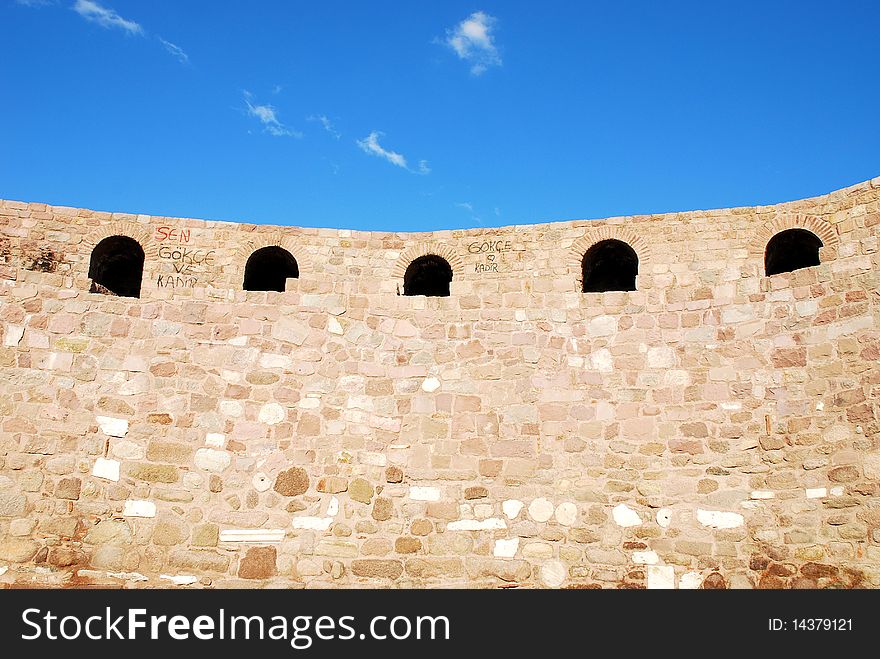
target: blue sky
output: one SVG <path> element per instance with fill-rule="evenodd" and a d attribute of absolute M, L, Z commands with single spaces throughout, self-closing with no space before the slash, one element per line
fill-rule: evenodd
<path fill-rule="evenodd" d="M 880 175 L 880 2 L 697 2 L 347 1 L 0 0 L 0 197 L 106 210 L 275 224 L 382 230 L 421 230 L 489 226 L 772 203 L 816 195 Z"/>

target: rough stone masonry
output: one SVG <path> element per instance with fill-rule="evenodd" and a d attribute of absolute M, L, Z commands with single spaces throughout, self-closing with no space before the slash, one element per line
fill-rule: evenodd
<path fill-rule="evenodd" d="M 880 587 L 880 251 L 880 178 L 823 196 L 781 205 L 461 231 L 406 234 L 278 227 L 118 214 L 11 201 L 0 202 L 0 585 L 57 587 L 400 587 L 727 588 Z M 611 239 L 627 244 L 638 258 L 637 290 L 584 293 L 582 259 L 592 246 Z M 766 277 L 764 252 L 773 236 L 791 229 L 805 230 L 821 241 L 820 264 Z M 143 251 L 139 297 L 125 296 L 91 274 L 119 237 Z M 266 247 L 281 247 L 299 268 L 279 292 L 241 290 L 250 255 Z M 450 266 L 449 297 L 404 296 L 408 264 L 430 253 Z"/>

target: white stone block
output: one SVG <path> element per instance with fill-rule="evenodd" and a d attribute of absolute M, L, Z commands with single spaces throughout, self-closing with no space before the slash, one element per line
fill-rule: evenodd
<path fill-rule="evenodd" d="M 423 487 L 411 486 L 409 490 L 409 497 L 414 500 L 425 501 L 439 501 L 441 496 L 440 488 L 434 487 Z"/>
<path fill-rule="evenodd" d="M 524 506 L 522 501 L 510 499 L 511 500 L 505 500 L 502 504 L 502 511 L 509 519 L 513 519 L 517 517 Z"/>
<path fill-rule="evenodd" d="M 533 500 L 529 507 L 528 512 L 532 519 L 538 522 L 546 522 L 552 517 L 555 509 L 553 503 L 544 497 Z"/>
<path fill-rule="evenodd" d="M 276 425 L 285 419 L 285 411 L 283 407 L 277 403 L 267 403 L 261 407 L 258 416 L 259 422 L 269 425 Z"/>
<path fill-rule="evenodd" d="M 255 490 L 259 492 L 266 492 L 272 485 L 272 479 L 266 474 L 262 472 L 257 472 L 252 479 L 252 484 Z"/>
<path fill-rule="evenodd" d="M 221 413 L 227 416 L 234 417 L 239 417 L 243 415 L 244 411 L 243 405 L 240 402 L 233 400 L 220 401 L 219 408 Z"/>
<path fill-rule="evenodd" d="M 320 531 L 324 531 L 328 530 L 333 521 L 332 517 L 299 516 L 301 517 L 294 517 L 292 521 L 293 528 L 300 529 L 306 529 Z"/>
<path fill-rule="evenodd" d="M 181 586 L 190 585 L 198 581 L 198 577 L 191 575 L 160 575 L 160 579 L 171 581 L 174 585 Z"/>
<path fill-rule="evenodd" d="M 225 435 L 221 433 L 207 433 L 205 441 L 206 445 L 211 447 L 218 448 L 222 449 L 225 445 Z"/>
<path fill-rule="evenodd" d="M 831 496 L 839 497 L 837 496 L 843 496 L 845 490 L 843 486 L 835 486 L 831 488 L 830 492 Z"/>
<path fill-rule="evenodd" d="M 647 570 L 647 589 L 674 589 L 675 585 L 674 569 L 673 566 L 648 565 Z"/>
<path fill-rule="evenodd" d="M 92 475 L 96 477 L 112 481 L 118 481 L 120 474 L 120 464 L 118 460 L 107 459 L 99 457 L 97 458 L 92 470 Z"/>
<path fill-rule="evenodd" d="M 614 370 L 612 354 L 607 348 L 602 348 L 590 354 L 590 364 L 592 369 L 602 373 L 610 373 Z"/>
<path fill-rule="evenodd" d="M 425 392 L 432 393 L 440 388 L 441 384 L 440 380 L 435 377 L 429 377 L 424 380 L 422 384 L 422 388 Z"/>
<path fill-rule="evenodd" d="M 327 508 L 326 515 L 330 517 L 334 517 L 338 514 L 339 510 L 339 503 L 338 498 L 334 496 L 330 501 Z"/>
<path fill-rule="evenodd" d="M 342 326 L 338 320 L 333 316 L 328 316 L 328 330 L 331 334 L 340 335 L 344 333 Z"/>
<path fill-rule="evenodd" d="M 647 565 L 654 565 L 659 562 L 659 558 L 655 551 L 650 550 L 648 551 L 637 551 L 632 554 L 633 563 Z"/>
<path fill-rule="evenodd" d="M 497 518 L 490 518 L 485 520 L 471 520 L 467 519 L 454 521 L 447 524 L 447 530 L 454 531 L 470 531 L 491 530 L 506 529 L 507 526 L 503 519 Z"/>
<path fill-rule="evenodd" d="M 681 576 L 679 583 L 679 589 L 699 589 L 702 584 L 703 579 L 701 574 L 697 572 L 688 572 Z"/>
<path fill-rule="evenodd" d="M 590 335 L 595 337 L 608 336 L 615 334 L 618 328 L 618 321 L 614 316 L 604 315 L 592 319 L 588 324 L 588 331 Z"/>
<path fill-rule="evenodd" d="M 711 528 L 720 529 L 728 529 L 740 527 L 744 524 L 744 517 L 738 513 L 697 509 L 697 520 L 703 525 Z"/>
<path fill-rule="evenodd" d="M 277 368 L 288 369 L 292 367 L 292 359 L 288 356 L 277 354 L 264 354 L 260 357 L 259 364 L 260 368 Z"/>
<path fill-rule="evenodd" d="M 283 529 L 226 529 L 220 531 L 219 538 L 220 542 L 245 542 L 249 543 L 272 542 L 279 542 L 284 539 L 286 531 Z"/>
<path fill-rule="evenodd" d="M 612 514 L 614 520 L 617 525 L 623 527 L 632 527 L 641 525 L 642 521 L 639 515 L 633 510 L 624 504 L 619 504 L 613 509 Z"/>
<path fill-rule="evenodd" d="M 24 326 L 12 325 L 8 325 L 4 337 L 4 346 L 11 347 L 18 347 L 24 332 Z"/>
<path fill-rule="evenodd" d="M 540 577 L 545 586 L 552 588 L 557 588 L 563 584 L 567 576 L 567 568 L 561 561 L 555 560 L 549 560 L 542 565 L 540 571 Z"/>
<path fill-rule="evenodd" d="M 141 582 L 148 581 L 148 577 L 142 574 L 135 572 L 107 572 L 107 575 L 114 578 L 122 579 L 128 581 L 137 582 Z"/>
<path fill-rule="evenodd" d="M 573 502 L 565 502 L 557 506 L 554 514 L 557 522 L 564 526 L 572 526 L 577 519 L 578 512 L 577 507 Z"/>
<path fill-rule="evenodd" d="M 156 513 L 156 506 L 153 502 L 141 500 L 127 500 L 124 505 L 122 515 L 129 517 L 155 517 Z"/>
<path fill-rule="evenodd" d="M 495 541 L 493 553 L 495 557 L 502 558 L 513 558 L 516 554 L 519 544 L 519 538 L 514 538 L 510 539 L 499 539 Z"/>
<path fill-rule="evenodd" d="M 656 520 L 658 524 L 663 528 L 668 528 L 671 522 L 672 512 L 669 508 L 662 508 L 657 511 L 656 516 Z"/>
<path fill-rule="evenodd" d="M 232 383 L 240 383 L 243 378 L 243 374 L 239 372 L 225 369 L 221 369 L 221 377 L 226 381 Z"/>
<path fill-rule="evenodd" d="M 109 436 L 121 438 L 127 434 L 129 426 L 128 420 L 103 416 L 96 416 L 96 419 L 102 432 Z"/>
<path fill-rule="evenodd" d="M 197 450 L 194 457 L 194 463 L 198 468 L 217 473 L 222 472 L 231 465 L 231 456 L 228 452 L 209 448 L 203 448 Z"/>
<path fill-rule="evenodd" d="M 806 488 L 806 497 L 809 499 L 823 498 L 827 496 L 827 489 L 823 487 L 821 488 Z"/>
<path fill-rule="evenodd" d="M 775 498 L 775 493 L 772 491 L 763 491 L 757 490 L 751 492 L 750 499 L 762 500 L 771 499 Z"/>

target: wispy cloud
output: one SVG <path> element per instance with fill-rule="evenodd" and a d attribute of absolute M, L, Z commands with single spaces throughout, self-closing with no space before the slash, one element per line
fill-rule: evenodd
<path fill-rule="evenodd" d="M 337 140 L 341 138 L 341 133 L 337 130 L 335 128 L 329 118 L 324 115 L 311 115 L 305 120 L 312 122 L 319 122 L 327 132 L 331 134 Z"/>
<path fill-rule="evenodd" d="M 454 206 L 463 210 L 467 212 L 470 216 L 471 220 L 481 225 L 483 224 L 482 218 L 477 214 L 473 206 L 470 202 L 458 202 L 453 204 Z"/>
<path fill-rule="evenodd" d="M 275 84 L 277 85 L 274 85 L 272 90 L 272 94 L 275 95 L 279 94 L 283 89 L 283 86 L 279 84 Z"/>
<path fill-rule="evenodd" d="M 426 160 L 420 160 L 418 167 L 415 171 L 409 167 L 406 159 L 402 154 L 386 149 L 379 144 L 379 140 L 385 134 L 377 131 L 372 131 L 367 137 L 361 140 L 356 140 L 356 144 L 367 154 L 376 156 L 386 160 L 391 163 L 408 171 L 421 174 L 427 174 L 431 171 Z"/>
<path fill-rule="evenodd" d="M 46 6 L 51 5 L 57 4 L 57 0 L 15 0 L 16 3 L 23 6 L 34 7 Z"/>
<path fill-rule="evenodd" d="M 107 8 L 92 0 L 77 0 L 71 8 L 87 20 L 94 22 L 105 28 L 110 29 L 118 28 L 131 35 L 139 35 L 144 33 L 143 29 L 140 24 L 134 21 L 128 20 L 122 17 L 113 9 Z"/>
<path fill-rule="evenodd" d="M 459 58 L 468 62 L 471 66 L 470 70 L 473 75 L 480 75 L 493 66 L 501 66 L 502 60 L 495 44 L 493 32 L 498 19 L 478 10 L 472 14 L 453 28 L 447 30 L 446 45 L 456 52 Z"/>
<path fill-rule="evenodd" d="M 180 62 L 185 64 L 189 62 L 189 58 L 186 52 L 181 48 L 175 44 L 168 41 L 159 36 L 158 39 L 162 45 L 169 53 L 180 61 Z"/>
<path fill-rule="evenodd" d="M 244 91 L 245 101 L 247 108 L 248 114 L 258 119 L 261 123 L 265 131 L 274 136 L 286 136 L 298 138 L 302 138 L 302 133 L 288 128 L 278 119 L 278 112 L 274 106 L 267 104 L 263 105 L 251 103 L 252 95 L 249 91 Z"/>
<path fill-rule="evenodd" d="M 366 153 L 380 157 L 401 168 L 408 169 L 407 163 L 405 157 L 401 154 L 393 151 L 387 150 L 379 144 L 379 140 L 384 134 L 376 131 L 372 131 L 369 136 L 361 140 L 356 141 L 357 145 Z"/>

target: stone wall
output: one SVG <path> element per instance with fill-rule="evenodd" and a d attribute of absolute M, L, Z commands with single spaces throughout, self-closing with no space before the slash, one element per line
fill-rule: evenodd
<path fill-rule="evenodd" d="M 105 213 L 9 201 L 0 202 L 0 581 L 8 585 L 378 587 L 880 587 L 880 252 L 880 178 L 823 197 L 773 206 L 424 234 L 376 233 L 274 227 Z M 119 234 L 137 239 L 147 256 L 140 300 L 89 293 L 89 257 L 101 238 Z M 583 294 L 580 281 L 581 256 L 604 237 L 622 239 L 635 249 L 640 261 L 637 291 Z M 776 232 L 789 227 L 807 228 L 822 239 L 821 266 L 763 277 L 763 247 Z M 242 292 L 243 265 L 255 248 L 279 244 L 296 256 L 300 272 L 283 293 Z M 450 298 L 398 296 L 407 263 L 426 252 L 442 255 L 454 269 Z"/>

